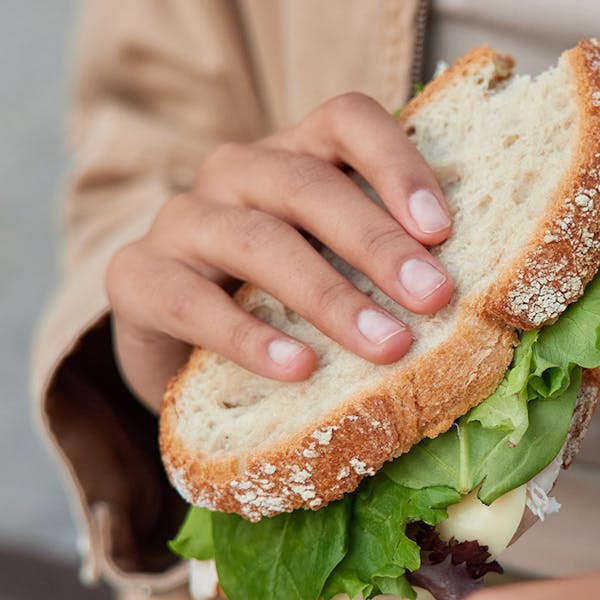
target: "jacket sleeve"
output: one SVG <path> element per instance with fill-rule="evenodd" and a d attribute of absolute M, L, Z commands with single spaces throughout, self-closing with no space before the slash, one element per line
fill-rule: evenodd
<path fill-rule="evenodd" d="M 32 380 L 40 429 L 61 468 L 80 527 L 84 578 L 93 582 L 103 577 L 118 586 L 141 585 L 160 591 L 180 583 L 185 574 L 164 543 L 175 531 L 186 507 L 166 482 L 157 448 L 157 423 L 127 391 L 117 372 L 112 351 L 109 310 L 103 284 L 106 265 L 117 248 L 146 231 L 158 208 L 172 194 L 192 187 L 198 165 L 214 147 L 226 140 L 249 140 L 263 134 L 265 120 L 254 87 L 239 16 L 233 2 L 176 0 L 89 0 L 83 4 L 76 56 L 76 74 L 71 127 L 72 167 L 62 211 L 64 231 L 63 265 L 60 285 L 40 325 L 35 344 Z"/>

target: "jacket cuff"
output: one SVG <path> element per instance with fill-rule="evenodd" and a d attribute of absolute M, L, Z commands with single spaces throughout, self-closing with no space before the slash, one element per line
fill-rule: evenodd
<path fill-rule="evenodd" d="M 138 402 L 122 381 L 113 354 L 109 311 L 105 306 L 100 308 L 59 358 L 46 381 L 38 391 L 36 410 L 42 435 L 59 465 L 71 499 L 72 508 L 79 528 L 82 559 L 81 579 L 90 584 L 103 579 L 120 588 L 134 586 L 158 592 L 171 589 L 187 581 L 187 566 L 170 553 L 166 542 L 174 536 L 187 508 L 185 503 L 170 486 L 163 469 L 158 448 L 158 420 Z"/>

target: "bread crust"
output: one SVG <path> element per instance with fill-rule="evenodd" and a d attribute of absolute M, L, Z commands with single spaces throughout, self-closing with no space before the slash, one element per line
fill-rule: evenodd
<path fill-rule="evenodd" d="M 425 88 L 412 99 L 408 105 L 401 110 L 397 116 L 397 120 L 401 125 L 405 125 L 409 119 L 426 105 L 435 101 L 437 95 L 442 92 L 457 79 L 466 78 L 475 73 L 479 72 L 485 66 L 491 63 L 495 68 L 495 76 L 489 80 L 488 89 L 495 89 L 499 83 L 511 76 L 515 62 L 511 56 L 498 53 L 493 50 L 487 45 L 482 45 L 471 50 L 455 62 L 440 75 L 427 84 Z"/>
<path fill-rule="evenodd" d="M 582 381 L 571 425 L 563 451 L 562 458 L 563 468 L 569 468 L 579 451 L 584 438 L 591 424 L 592 418 L 600 400 L 600 368 L 594 369 L 583 369 L 582 376 Z"/>
<path fill-rule="evenodd" d="M 585 285 L 595 276 L 600 260 L 600 93 L 600 42 L 596 40 L 581 41 L 578 46 L 566 53 L 576 79 L 579 110 L 579 144 L 572 163 L 556 190 L 553 201 L 546 212 L 547 216 L 534 232 L 528 244 L 510 266 L 488 296 L 487 309 L 502 320 L 520 329 L 533 329 L 553 322 L 567 307 L 584 293 Z"/>
<path fill-rule="evenodd" d="M 161 452 L 169 479 L 190 504 L 224 512 L 234 512 L 251 521 L 300 508 L 317 509 L 355 489 L 365 476 L 374 474 L 387 461 L 403 453 L 424 437 L 433 437 L 448 429 L 456 419 L 491 393 L 500 382 L 512 357 L 516 337 L 512 329 L 496 321 L 474 317 L 471 307 L 461 319 L 454 335 L 434 349 L 401 366 L 378 387 L 351 398 L 342 406 L 326 415 L 321 421 L 278 444 L 235 455 L 231 454 L 218 458 L 201 456 L 177 436 L 178 401 L 187 373 L 200 369 L 205 351 L 196 350 L 181 374 L 171 382 L 163 404 L 160 425 Z M 472 360 L 465 362 L 464 356 L 469 354 Z"/>

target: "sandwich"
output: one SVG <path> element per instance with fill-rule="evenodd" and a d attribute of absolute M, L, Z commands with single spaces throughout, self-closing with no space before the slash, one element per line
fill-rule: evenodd
<path fill-rule="evenodd" d="M 305 600 L 378 597 L 451 599 L 465 597 L 489 571 L 502 570 L 495 558 L 529 523 L 556 510 L 558 504 L 548 495 L 560 468 L 570 464 L 588 425 L 599 395 L 600 337 L 600 130 L 600 40 L 589 40 L 562 54 L 556 66 L 535 77 L 513 75 L 513 60 L 485 46 L 471 51 L 426 86 L 397 116 L 398 123 L 428 161 L 443 189 L 453 216 L 453 232 L 446 242 L 432 249 L 454 278 L 456 291 L 449 305 L 434 315 L 414 315 L 396 304 L 362 274 L 325 249 L 325 257 L 358 288 L 412 328 L 414 339 L 410 352 L 393 365 L 375 366 L 347 352 L 267 293 L 246 284 L 236 295 L 242 307 L 316 349 L 319 368 L 306 382 L 280 383 L 254 375 L 215 354 L 199 348 L 169 385 L 160 415 L 161 455 L 170 481 L 193 507 L 171 547 L 182 556 L 196 559 L 196 594 L 217 575 L 221 593 L 230 600 L 273 598 Z"/>

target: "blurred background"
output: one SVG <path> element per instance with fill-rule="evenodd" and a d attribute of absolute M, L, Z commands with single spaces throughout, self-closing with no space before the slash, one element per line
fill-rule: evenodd
<path fill-rule="evenodd" d="M 109 598 L 106 588 L 89 591 L 78 585 L 76 535 L 59 477 L 31 425 L 28 379 L 29 353 L 34 326 L 53 289 L 57 274 L 58 204 L 67 165 L 65 144 L 66 114 L 68 103 L 70 50 L 77 9 L 76 0 L 54 0 L 50 2 L 25 2 L 21 0 L 0 0 L 0 195 L 0 422 L 0 600 L 36 599 Z M 564 510 L 526 535 L 526 539 L 509 551 L 503 562 L 515 576 L 544 576 L 561 575 L 600 567 L 597 538 L 600 531 L 600 513 L 597 508 L 600 491 L 599 459 L 585 450 L 579 462 L 563 476 L 555 492 Z M 600 438 L 599 416 L 589 437 Z"/>
<path fill-rule="evenodd" d="M 28 384 L 29 354 L 32 334 L 41 311 L 55 284 L 57 271 L 58 201 L 66 167 L 65 131 L 70 59 L 69 54 L 78 3 L 74 0 L 53 0 L 49 2 L 24 2 L 20 0 L 0 0 L 0 183 L 0 427 L 0 600 L 34 599 L 109 598 L 105 589 L 89 592 L 79 585 L 77 575 L 76 537 L 67 502 L 56 471 L 33 430 L 29 410 L 31 403 Z"/>

